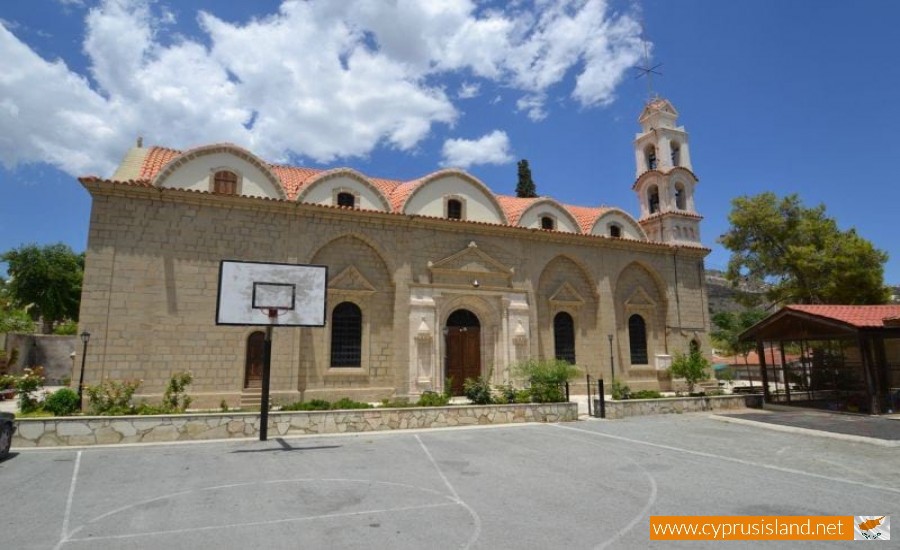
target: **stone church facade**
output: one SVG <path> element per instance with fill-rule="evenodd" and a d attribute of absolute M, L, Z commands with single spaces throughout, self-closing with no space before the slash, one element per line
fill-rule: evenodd
<path fill-rule="evenodd" d="M 259 327 L 215 326 L 219 261 L 225 260 L 315 264 L 328 266 L 325 328 L 275 328 L 273 337 L 271 390 L 274 401 L 350 398 L 370 400 L 442 390 L 448 382 L 457 394 L 465 378 L 486 374 L 496 383 L 516 382 L 515 363 L 526 358 L 565 358 L 593 377 L 624 381 L 634 389 L 668 389 L 672 383 L 665 370 L 674 352 L 710 348 L 703 262 L 708 250 L 701 245 L 687 132 L 676 124 L 678 113 L 668 100 L 657 99 L 647 103 L 640 116 L 641 130 L 634 142 L 637 178 L 633 185 L 641 210 L 637 220 L 619 208 L 564 205 L 549 197 L 527 199 L 497 195 L 476 178 L 460 170 L 442 170 L 411 181 L 380 180 L 347 168 L 320 170 L 269 164 L 241 147 L 220 143 L 184 151 L 140 145 L 131 149 L 111 179 L 80 178 L 93 199 L 79 329 L 91 331 L 84 381 L 142 379 L 140 394 L 155 399 L 173 372 L 192 371 L 194 406 L 237 405 L 258 393 L 263 335 Z"/>

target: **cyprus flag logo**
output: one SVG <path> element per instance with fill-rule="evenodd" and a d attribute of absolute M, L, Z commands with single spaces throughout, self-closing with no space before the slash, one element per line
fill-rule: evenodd
<path fill-rule="evenodd" d="M 890 516 L 854 516 L 854 540 L 890 540 Z"/>

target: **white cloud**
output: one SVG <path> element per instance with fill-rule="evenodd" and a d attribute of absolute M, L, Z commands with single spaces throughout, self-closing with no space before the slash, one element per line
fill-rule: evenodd
<path fill-rule="evenodd" d="M 509 162 L 513 159 L 510 149 L 509 139 L 506 133 L 500 130 L 496 130 L 475 140 L 457 139 L 449 139 L 445 141 L 442 150 L 442 166 L 465 168 L 478 164 L 504 164 Z"/>
<path fill-rule="evenodd" d="M 87 12 L 84 49 L 89 61 L 89 76 L 75 73 L 61 61 L 43 59 L 5 28 L 0 28 L 0 56 L 13 70 L 0 71 L 0 162 L 9 167 L 19 163 L 48 162 L 72 174 L 95 173 L 107 176 L 136 135 L 144 135 L 147 142 L 182 148 L 211 142 L 232 141 L 276 162 L 295 154 L 324 162 L 368 154 L 379 147 L 413 150 L 440 125 L 452 126 L 460 115 L 453 101 L 478 96 L 484 83 L 497 84 L 519 95 L 515 106 L 536 121 L 549 115 L 546 103 L 549 91 L 571 73 L 576 73 L 572 99 L 583 105 L 604 105 L 612 100 L 615 87 L 640 54 L 637 24 L 627 16 L 610 17 L 605 0 L 539 0 L 505 5 L 503 9 L 483 9 L 470 0 L 384 2 L 380 0 L 310 1 L 284 0 L 277 12 L 237 25 L 203 11 L 197 15 L 204 36 L 193 38 L 174 34 L 175 15 L 167 0 L 105 0 Z M 476 141 L 447 140 L 443 153 L 485 141 L 502 158 L 509 139 L 500 131 Z M 441 78 L 462 75 L 466 79 L 453 99 L 445 91 Z M 454 157 L 484 163 L 473 152 Z M 59 0 L 66 5 L 81 5 L 77 0 Z"/>
<path fill-rule="evenodd" d="M 480 93 L 480 85 L 476 83 L 464 82 L 460 87 L 457 96 L 460 99 L 469 99 L 477 97 Z"/>

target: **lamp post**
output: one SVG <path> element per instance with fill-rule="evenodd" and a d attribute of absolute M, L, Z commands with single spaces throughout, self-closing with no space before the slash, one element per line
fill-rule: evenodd
<path fill-rule="evenodd" d="M 610 349 L 610 360 L 612 380 L 613 384 L 615 381 L 614 355 L 613 352 L 613 338 L 614 338 L 613 334 L 608 334 L 608 338 Z"/>
<path fill-rule="evenodd" d="M 80 335 L 81 340 L 83 343 L 83 349 L 81 366 L 78 389 L 79 411 L 82 407 L 83 385 L 87 346 L 91 336 L 89 332 L 83 331 Z"/>

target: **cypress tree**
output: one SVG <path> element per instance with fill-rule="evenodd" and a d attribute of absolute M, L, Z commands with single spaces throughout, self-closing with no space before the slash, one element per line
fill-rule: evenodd
<path fill-rule="evenodd" d="M 532 198 L 537 197 L 536 186 L 532 178 L 530 167 L 527 159 L 523 159 L 518 162 L 518 182 L 516 188 L 516 196 L 520 198 Z"/>

